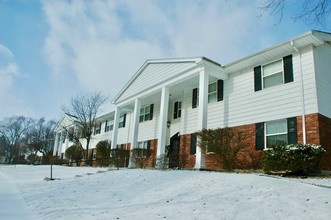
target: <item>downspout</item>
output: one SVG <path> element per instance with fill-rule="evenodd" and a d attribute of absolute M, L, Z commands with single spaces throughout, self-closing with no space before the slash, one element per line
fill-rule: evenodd
<path fill-rule="evenodd" d="M 302 115 L 302 130 L 303 140 L 303 144 L 306 144 L 306 129 L 305 112 L 305 104 L 304 87 L 303 77 L 302 62 L 302 55 L 300 50 L 295 46 L 293 41 L 291 41 L 291 45 L 294 50 L 298 53 L 299 57 L 299 70 L 300 74 L 301 92 L 301 97 Z"/>

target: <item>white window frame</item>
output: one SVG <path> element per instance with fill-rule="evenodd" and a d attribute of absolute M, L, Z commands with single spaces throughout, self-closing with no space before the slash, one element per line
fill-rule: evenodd
<path fill-rule="evenodd" d="M 208 86 L 208 103 L 212 103 L 217 102 L 217 97 L 218 85 L 216 80 L 215 82 L 209 83 Z M 215 91 L 210 92 L 209 89 L 212 84 L 215 84 Z M 211 95 L 215 95 L 215 100 L 211 100 Z"/>
<path fill-rule="evenodd" d="M 106 120 L 105 127 L 105 132 L 109 132 L 109 131 L 113 130 L 114 120 L 112 119 L 108 119 L 110 120 Z"/>
<path fill-rule="evenodd" d="M 98 123 L 98 127 L 97 125 L 94 129 L 94 135 L 101 134 L 101 129 L 102 123 Z"/>
<path fill-rule="evenodd" d="M 284 84 L 285 82 L 284 66 L 283 59 L 277 59 L 279 60 L 275 60 L 271 62 L 267 63 L 263 65 L 262 66 L 262 74 L 261 72 L 262 76 L 262 88 L 265 89 L 280 85 Z M 265 67 L 274 63 L 277 63 L 275 62 L 280 62 L 281 64 L 282 81 L 282 83 L 276 84 L 271 86 L 265 87 L 265 78 L 275 75 L 281 72 L 278 72 L 280 71 L 272 73 L 266 76 L 264 76 L 264 71 Z"/>
<path fill-rule="evenodd" d="M 136 148 L 141 149 L 147 150 L 148 148 L 148 141 L 141 141 L 139 142 L 138 143 L 138 147 Z M 144 158 L 148 156 L 144 155 L 140 155 L 140 157 L 144 157 Z"/>
<path fill-rule="evenodd" d="M 264 147 L 265 149 L 268 148 L 267 143 L 267 137 L 282 135 L 288 135 L 288 130 L 287 119 L 278 119 L 280 120 L 276 120 L 265 122 L 264 125 L 264 145 L 265 145 Z M 275 133 L 267 134 L 267 123 L 276 122 L 278 121 L 285 121 L 285 126 L 286 130 L 285 132 L 281 132 Z"/>
<path fill-rule="evenodd" d="M 120 116 L 119 121 L 118 128 L 124 128 L 125 127 L 124 120 L 124 115 L 126 114 L 124 114 Z"/>
<path fill-rule="evenodd" d="M 139 122 L 149 121 L 150 119 L 151 110 L 151 106 L 149 105 L 147 105 L 145 106 L 140 109 Z"/>

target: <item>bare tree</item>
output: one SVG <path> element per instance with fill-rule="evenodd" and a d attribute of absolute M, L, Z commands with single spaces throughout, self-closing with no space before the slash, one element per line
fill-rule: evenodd
<path fill-rule="evenodd" d="M 326 26 L 326 21 L 325 23 L 326 16 L 330 13 L 331 9 L 331 4 L 330 0 L 318 0 L 314 1 L 308 0 L 295 0 L 290 2 L 297 5 L 301 5 L 302 9 L 298 10 L 298 14 L 292 15 L 293 20 L 302 19 L 309 25 L 314 24 L 318 24 L 324 27 Z M 271 15 L 279 15 L 279 23 L 283 19 L 284 11 L 287 6 L 288 0 L 266 0 L 260 9 L 262 13 L 265 12 L 269 13 Z"/>
<path fill-rule="evenodd" d="M 37 120 L 36 120 L 34 124 L 30 130 L 28 131 L 25 142 L 28 148 L 33 152 L 34 158 L 35 158 L 38 152 L 42 153 L 45 158 L 52 149 L 54 141 L 54 132 L 56 124 L 56 122 L 52 120 L 46 122 L 45 118 L 41 118 Z"/>
<path fill-rule="evenodd" d="M 77 145 L 81 145 L 79 139 L 82 138 L 86 139 L 86 155 L 85 159 L 88 160 L 89 146 L 93 131 L 99 122 L 97 120 L 97 115 L 99 111 L 101 106 L 106 102 L 107 98 L 101 95 L 100 91 L 99 93 L 93 93 L 89 94 L 79 95 L 71 99 L 70 107 L 63 107 L 63 111 L 68 115 L 72 116 L 75 126 L 78 126 L 79 131 L 67 127 L 63 128 L 68 134 L 70 139 Z"/>
<path fill-rule="evenodd" d="M 22 149 L 20 149 L 22 140 L 26 134 L 33 124 L 33 120 L 29 118 L 27 118 L 23 116 L 14 116 L 6 118 L 4 120 L 0 122 L 0 135 L 2 140 L 1 143 L 3 145 L 6 161 L 8 163 L 12 163 L 14 158 L 15 157 L 19 156 L 19 154 Z"/>

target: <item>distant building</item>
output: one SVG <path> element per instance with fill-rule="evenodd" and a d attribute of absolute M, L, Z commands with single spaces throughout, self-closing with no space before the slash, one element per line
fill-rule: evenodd
<path fill-rule="evenodd" d="M 221 65 L 205 57 L 173 59 L 147 60 L 115 98 L 113 102 L 116 106 L 116 111 L 100 117 L 101 124 L 93 138 L 92 150 L 99 140 L 111 140 L 112 147 L 119 146 L 130 148 L 141 146 L 150 148 L 154 150 L 153 160 L 150 165 L 155 166 L 156 159 L 170 151 L 171 159 L 170 167 L 178 166 L 180 156 L 184 154 L 188 155 L 188 167 L 199 169 L 214 169 L 213 154 L 203 154 L 197 144 L 195 132 L 205 128 L 232 127 L 246 130 L 250 135 L 249 139 L 251 155 L 257 155 L 262 150 L 275 143 L 298 143 L 321 144 L 327 151 L 324 162 L 324 167 L 331 169 L 331 34 L 317 31 L 309 32 L 226 65 Z M 59 156 L 65 151 L 69 144 L 59 126 L 54 153 Z M 69 122 L 66 116 L 60 124 Z"/>

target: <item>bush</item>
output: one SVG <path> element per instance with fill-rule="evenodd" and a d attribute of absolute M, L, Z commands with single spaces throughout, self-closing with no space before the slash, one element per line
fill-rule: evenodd
<path fill-rule="evenodd" d="M 117 168 L 121 167 L 125 167 L 127 166 L 130 155 L 130 150 L 126 149 L 115 148 L 110 150 L 111 160 L 112 165 L 116 166 Z"/>
<path fill-rule="evenodd" d="M 79 163 L 81 159 L 82 160 L 84 156 L 84 150 L 81 146 L 75 145 L 73 145 L 69 147 L 65 152 L 66 159 L 67 158 L 77 163 Z M 78 165 L 80 164 L 76 164 Z"/>
<path fill-rule="evenodd" d="M 216 156 L 220 166 L 226 170 L 231 171 L 235 168 L 238 163 L 238 154 L 246 148 L 247 144 L 247 132 L 237 129 L 225 127 L 226 128 L 208 129 L 204 129 L 198 132 L 197 134 L 199 138 L 199 145 L 204 153 L 205 152 L 214 153 Z"/>
<path fill-rule="evenodd" d="M 132 157 L 134 158 L 135 164 L 138 168 L 145 168 L 148 164 L 150 160 L 150 158 L 153 152 L 153 150 L 149 149 L 139 148 L 135 148 L 131 150 Z"/>
<path fill-rule="evenodd" d="M 102 167 L 109 166 L 110 156 L 110 145 L 108 141 L 100 141 L 96 146 L 96 158 L 98 162 L 99 166 L 104 166 Z"/>
<path fill-rule="evenodd" d="M 265 172 L 278 171 L 289 171 L 295 174 L 302 175 L 306 175 L 310 173 L 317 172 L 321 170 L 321 163 L 323 155 L 325 151 L 322 147 L 317 145 L 301 144 L 292 144 L 290 145 L 281 145 L 266 149 L 263 153 L 262 158 L 262 167 Z"/>

